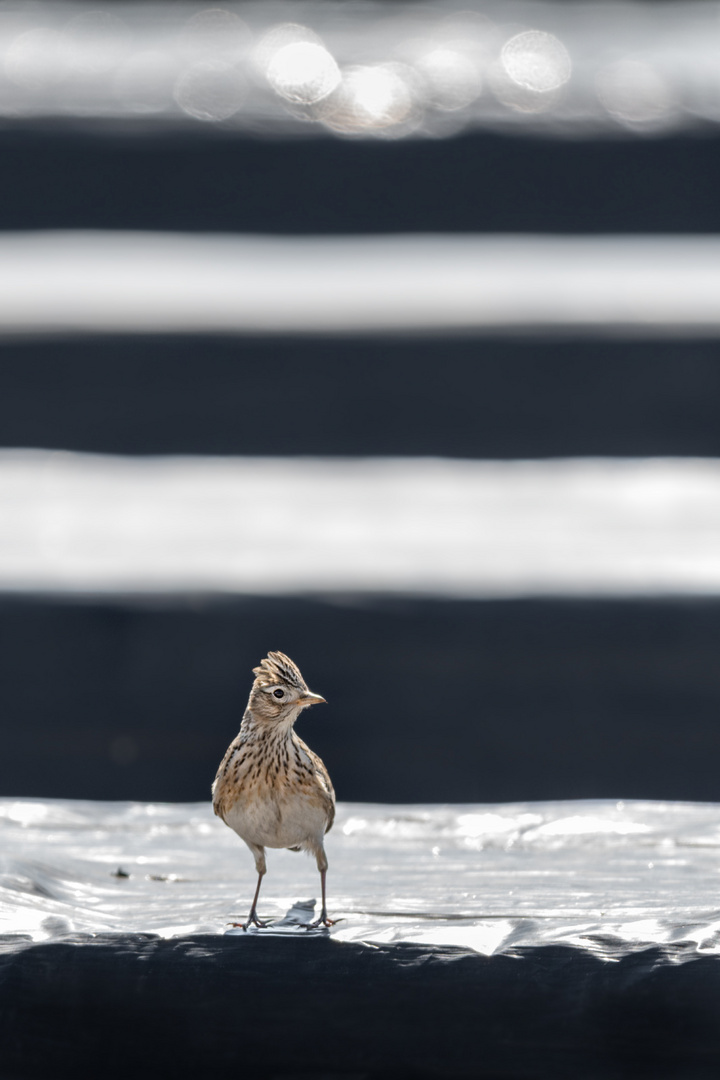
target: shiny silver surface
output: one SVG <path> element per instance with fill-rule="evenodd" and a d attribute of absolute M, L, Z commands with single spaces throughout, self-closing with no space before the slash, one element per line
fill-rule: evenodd
<path fill-rule="evenodd" d="M 720 806 L 716 804 L 596 800 L 503 805 L 393 806 L 340 803 L 336 825 L 328 837 L 330 915 L 338 920 L 330 932 L 336 939 L 372 943 L 410 942 L 462 948 L 489 955 L 535 945 L 566 944 L 596 953 L 632 951 L 650 943 L 688 943 L 700 956 L 720 953 Z M 152 934 L 167 938 L 193 934 L 243 934 L 229 925 L 245 916 L 254 883 L 252 860 L 229 830 L 213 816 L 209 804 L 139 804 L 3 798 L 0 804 L 0 943 L 6 947 L 97 933 Z M 311 909 L 305 898 L 316 895 L 316 872 L 311 860 L 285 851 L 270 853 L 260 912 L 285 924 L 255 933 L 307 935 L 301 924 Z"/>

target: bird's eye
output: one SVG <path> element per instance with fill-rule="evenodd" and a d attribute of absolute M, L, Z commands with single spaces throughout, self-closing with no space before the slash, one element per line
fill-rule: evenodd
<path fill-rule="evenodd" d="M 277 698 L 283 698 L 284 696 L 284 691 L 281 689 L 276 689 L 273 693 L 273 695 Z"/>

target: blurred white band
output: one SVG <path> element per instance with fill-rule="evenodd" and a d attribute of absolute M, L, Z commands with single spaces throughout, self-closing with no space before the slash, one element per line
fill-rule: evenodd
<path fill-rule="evenodd" d="M 346 592 L 473 597 L 550 595 L 717 594 L 720 590 L 720 461 L 697 459 L 580 459 L 502 462 L 425 459 L 118 458 L 35 451 L 0 452 L 0 588 L 4 591 L 273 594 Z"/>
<path fill-rule="evenodd" d="M 0 5 L 0 118 L 4 124 L 52 121 L 154 133 L 181 125 L 188 129 L 213 126 L 226 133 L 394 139 L 450 137 L 465 130 L 486 129 L 584 136 L 598 134 L 655 135 L 687 130 L 713 131 L 720 121 L 717 5 L 712 2 L 616 3 L 579 4 L 489 0 L 442 4 L 310 2 L 294 5 L 253 2 L 201 8 L 185 2 L 65 3 L 60 0 L 16 0 Z"/>
<path fill-rule="evenodd" d="M 720 237 L 593 237 L 408 235 L 363 237 L 288 238 L 140 233 L 53 232 L 0 235 L 0 333 L 116 332 L 321 333 L 530 330 L 699 334 L 720 332 Z"/>

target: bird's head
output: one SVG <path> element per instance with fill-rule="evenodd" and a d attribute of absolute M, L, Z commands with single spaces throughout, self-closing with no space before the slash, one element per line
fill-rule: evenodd
<path fill-rule="evenodd" d="M 270 652 L 253 671 L 256 676 L 250 695 L 248 706 L 255 719 L 267 722 L 275 722 L 287 720 L 293 722 L 304 708 L 317 704 L 324 703 L 325 699 L 309 690 L 297 666 L 282 652 Z"/>

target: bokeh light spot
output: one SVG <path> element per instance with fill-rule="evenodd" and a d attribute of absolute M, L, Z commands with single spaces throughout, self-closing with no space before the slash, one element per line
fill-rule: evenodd
<path fill-rule="evenodd" d="M 536 93 L 547 93 L 558 89 L 569 80 L 572 68 L 570 57 L 564 45 L 555 36 L 542 31 L 530 30 L 519 33 L 506 42 L 501 51 L 501 64 L 508 77 L 519 86 Z"/>
<path fill-rule="evenodd" d="M 416 103 L 411 83 L 413 72 L 399 64 L 378 64 L 380 65 L 350 67 L 343 72 L 343 80 L 337 92 L 328 99 L 329 107 L 322 116 L 323 121 L 334 130 L 350 133 L 359 132 L 370 133 L 383 131 L 411 120 Z"/>
<path fill-rule="evenodd" d="M 315 42 L 303 41 L 294 41 L 278 49 L 272 56 L 267 66 L 266 75 L 270 84 L 277 93 L 288 101 L 303 104 L 312 104 L 323 99 L 337 87 L 341 79 L 340 69 L 332 56 L 322 45 Z"/>
<path fill-rule="evenodd" d="M 261 37 L 254 50 L 254 59 L 257 66 L 266 76 L 276 54 L 290 45 L 303 43 L 308 44 L 314 44 L 324 48 L 323 43 L 318 34 L 304 25 L 293 23 L 283 23 L 274 26 Z"/>
<path fill-rule="evenodd" d="M 596 86 L 598 98 L 610 115 L 624 126 L 637 129 L 663 128 L 673 121 L 677 114 L 675 97 L 663 76 L 652 65 L 640 60 L 626 59 L 603 68 L 596 77 Z"/>

